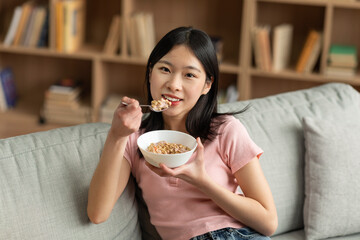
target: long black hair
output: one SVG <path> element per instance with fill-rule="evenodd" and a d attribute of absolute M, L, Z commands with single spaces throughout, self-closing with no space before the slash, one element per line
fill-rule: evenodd
<path fill-rule="evenodd" d="M 147 100 L 148 104 L 151 104 L 152 98 L 150 90 L 150 74 L 155 64 L 175 46 L 180 45 L 184 45 L 190 49 L 202 64 L 206 74 L 206 81 L 213 81 L 209 92 L 205 95 L 201 95 L 194 107 L 190 111 L 186 120 L 186 130 L 194 137 L 200 137 L 202 141 L 211 140 L 218 134 L 218 126 L 223 122 L 223 118 L 221 116 L 241 113 L 246 110 L 244 109 L 234 113 L 217 113 L 217 99 L 219 76 L 219 66 L 215 50 L 210 38 L 205 32 L 191 27 L 179 27 L 167 33 L 157 44 L 150 55 L 147 64 L 145 82 L 147 90 Z M 164 123 L 162 113 L 150 112 L 149 116 L 143 120 L 140 128 L 145 130 L 145 132 L 164 129 Z"/>

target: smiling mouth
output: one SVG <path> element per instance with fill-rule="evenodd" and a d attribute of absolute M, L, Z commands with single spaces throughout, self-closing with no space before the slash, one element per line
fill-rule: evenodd
<path fill-rule="evenodd" d="M 169 97 L 169 96 L 162 95 L 163 98 L 170 101 L 171 102 L 178 102 L 182 101 L 182 99 Z"/>

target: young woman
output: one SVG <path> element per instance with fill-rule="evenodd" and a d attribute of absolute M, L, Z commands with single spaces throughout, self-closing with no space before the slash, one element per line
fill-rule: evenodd
<path fill-rule="evenodd" d="M 138 101 L 125 97 L 123 99 L 127 106 L 120 104 L 114 114 L 113 121 L 106 140 L 101 158 L 90 185 L 88 207 L 88 216 L 93 223 L 101 223 L 109 217 L 114 205 L 127 184 L 131 172 L 141 189 L 153 223 L 162 238 L 171 240 L 182 239 L 244 239 L 266 239 L 275 232 L 277 225 L 277 214 L 272 195 L 258 160 L 262 151 L 250 138 L 244 126 L 230 114 L 217 114 L 218 64 L 215 51 L 208 35 L 202 31 L 186 27 L 181 27 L 171 31 L 162 38 L 151 53 L 147 64 L 146 81 L 148 93 L 148 104 L 151 100 L 164 98 L 172 102 L 171 107 L 162 113 L 151 112 L 146 119 L 142 121 L 143 114 Z M 171 169 L 162 164 L 157 168 L 150 165 L 140 155 L 135 141 L 142 133 L 160 129 L 175 130 L 187 133 L 197 138 L 198 147 L 188 163 L 177 168 Z M 238 192 L 239 185 L 242 193 Z"/>

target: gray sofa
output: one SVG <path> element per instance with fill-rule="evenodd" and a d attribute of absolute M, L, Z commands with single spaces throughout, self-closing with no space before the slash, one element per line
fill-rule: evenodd
<path fill-rule="evenodd" d="M 0 140 L 0 239 L 142 239 L 159 239 L 149 221 L 146 208 L 142 201 L 141 195 L 132 178 L 130 180 L 124 193 L 118 201 L 108 221 L 97 225 L 90 223 L 86 213 L 88 187 L 93 173 L 99 159 L 109 126 L 103 123 L 86 124 L 46 131 Z M 279 226 L 272 239 L 280 240 L 303 239 L 319 239 L 323 237 L 339 236 L 335 239 L 360 239 L 360 218 L 356 219 L 357 215 L 351 210 L 358 210 L 359 201 L 347 213 L 343 213 L 340 220 L 336 215 L 331 216 L 334 210 L 327 200 L 321 199 L 315 203 L 311 192 L 318 182 L 309 180 L 312 176 L 308 171 L 311 166 L 310 151 L 310 137 L 305 134 L 305 129 L 312 134 L 315 130 L 304 123 L 304 117 L 312 117 L 323 120 L 338 119 L 333 116 L 338 116 L 351 122 L 355 115 L 360 125 L 360 94 L 349 85 L 332 83 L 310 89 L 281 94 L 260 99 L 221 105 L 220 111 L 235 111 L 250 103 L 252 107 L 245 113 L 238 117 L 247 128 L 254 141 L 265 150 L 260 161 L 273 193 L 279 217 Z M 351 190 L 360 201 L 359 184 Z M 321 177 L 328 174 L 322 170 L 315 173 L 313 177 Z M 324 210 L 331 215 L 313 217 L 312 213 L 321 214 Z M 315 128 L 326 126 L 323 124 L 315 124 Z M 353 201 L 349 195 L 341 198 Z M 351 175 L 354 181 L 358 181 L 359 177 Z M 350 170 L 360 165 L 355 162 L 355 167 L 349 166 Z M 319 179 L 325 184 L 330 181 Z M 354 216 L 356 221 L 349 222 Z M 348 204 L 340 201 L 336 204 Z M 332 209 L 324 209 L 325 205 Z M 322 195 L 317 192 L 315 196 Z M 327 219 L 332 224 L 326 223 Z"/>

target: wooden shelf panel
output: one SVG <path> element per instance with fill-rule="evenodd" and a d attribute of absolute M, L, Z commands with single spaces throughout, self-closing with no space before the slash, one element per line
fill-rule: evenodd
<path fill-rule="evenodd" d="M 290 81 L 295 80 L 295 81 L 314 82 L 323 83 L 336 82 L 340 82 L 345 83 L 356 86 L 360 86 L 360 76 L 350 77 L 344 77 L 328 76 L 320 74 L 313 73 L 299 74 L 292 70 L 288 70 L 280 72 L 269 72 L 263 71 L 256 69 L 251 69 L 250 73 L 252 76 L 266 78 L 272 78 L 285 79 Z"/>
<path fill-rule="evenodd" d="M 0 53 L 2 52 L 18 54 L 30 55 L 37 56 L 56 57 L 61 58 L 76 59 L 91 60 L 102 55 L 103 55 L 101 51 L 102 51 L 100 46 L 90 45 L 85 45 L 81 47 L 78 51 L 73 53 L 59 52 L 55 50 L 47 48 L 34 48 L 19 46 L 13 47 L 15 46 L 5 46 L 1 44 L 0 45 Z"/>
<path fill-rule="evenodd" d="M 278 3 L 291 4 L 300 5 L 317 6 L 325 6 L 329 4 L 329 1 L 323 0 L 257 0 L 260 2 Z"/>
<path fill-rule="evenodd" d="M 353 9 L 355 8 L 360 9 L 360 2 L 352 0 L 333 0 L 332 3 L 332 4 L 334 7 L 345 8 L 349 8 Z"/>

